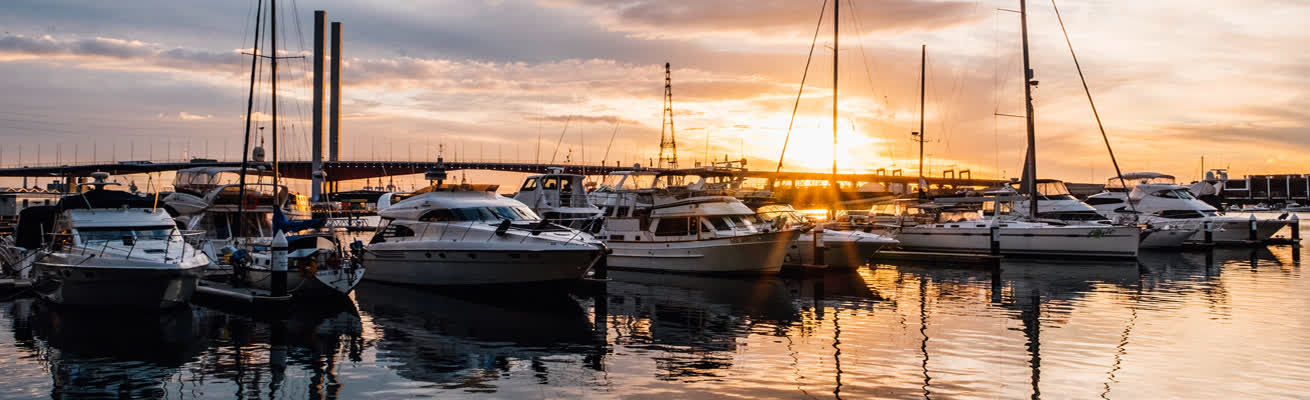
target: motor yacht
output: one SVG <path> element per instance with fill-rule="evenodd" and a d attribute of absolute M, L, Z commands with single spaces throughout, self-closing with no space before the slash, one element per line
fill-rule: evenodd
<path fill-rule="evenodd" d="M 1122 182 L 1116 177 L 1109 180 L 1106 186 L 1106 191 L 1089 197 L 1086 202 L 1108 217 L 1135 217 L 1141 222 L 1152 224 L 1173 224 L 1197 230 L 1189 237 L 1188 242 L 1202 243 L 1205 239 L 1205 225 L 1210 223 L 1213 243 L 1236 243 L 1250 240 L 1250 226 L 1252 216 L 1221 215 L 1217 209 L 1195 197 L 1188 188 L 1174 183 L 1174 176 L 1150 172 L 1124 173 Z M 1272 218 L 1256 219 L 1256 241 L 1266 240 L 1293 222 Z"/>
<path fill-rule="evenodd" d="M 612 172 L 590 196 L 591 202 L 601 208 L 605 221 L 601 235 L 613 252 L 609 259 L 609 267 L 689 273 L 776 273 L 780 270 L 788 249 L 801 233 L 764 220 L 734 196 L 712 194 L 696 184 L 683 186 L 678 180 L 683 176 L 662 174 L 647 170 Z"/>
<path fill-rule="evenodd" d="M 370 270 L 365 279 L 389 283 L 428 286 L 446 286 L 570 282 L 583 278 L 589 269 L 604 260 L 606 250 L 603 243 L 588 233 L 545 221 L 523 203 L 497 194 L 495 185 L 432 185 L 409 196 L 386 196 L 389 205 L 379 211 L 381 224 L 364 251 L 363 260 Z"/>
<path fill-rule="evenodd" d="M 895 246 L 899 243 L 896 239 L 871 232 L 851 229 L 836 229 L 836 224 L 823 224 L 823 229 L 821 233 L 814 229 L 819 226 L 811 222 L 789 205 L 783 204 L 772 204 L 757 207 L 755 211 L 764 221 L 777 221 L 781 219 L 787 226 L 800 228 L 801 234 L 789 246 L 784 263 L 791 265 L 808 264 L 818 264 L 815 256 L 816 236 L 821 237 L 823 246 L 823 263 L 832 268 L 857 268 L 864 265 L 880 250 Z"/>
<path fill-rule="evenodd" d="M 989 253 L 995 249 L 996 254 L 1019 256 L 1076 256 L 1114 258 L 1136 258 L 1143 231 L 1138 226 L 1081 224 L 1073 225 L 1037 221 L 1010 215 L 1013 202 L 999 201 L 985 202 L 982 210 L 966 206 L 949 206 L 927 203 L 906 207 L 896 235 L 901 247 L 909 250 L 978 253 Z"/>
<path fill-rule="evenodd" d="M 57 304 L 94 307 L 167 308 L 188 303 L 204 268 L 209 262 L 202 252 L 186 240 L 163 208 L 156 207 L 152 200 L 129 193 L 104 188 L 118 183 L 106 181 L 108 173 L 94 173 L 95 182 L 80 185 L 92 187 L 89 191 L 64 197 L 54 206 L 31 207 L 23 211 L 15 235 L 4 239 L 6 262 L 33 277 L 35 292 L 42 298 Z"/>
<path fill-rule="evenodd" d="M 175 213 L 178 224 L 190 230 L 203 231 L 202 250 L 214 262 L 207 274 L 214 277 L 228 277 L 231 284 L 265 290 L 270 290 L 273 259 L 271 245 L 276 232 L 290 233 L 289 241 L 288 265 L 293 271 L 288 277 L 287 288 L 292 295 L 303 297 L 347 295 L 362 278 L 365 272 L 357 253 L 347 248 L 335 236 L 310 232 L 303 235 L 297 234 L 322 225 L 295 218 L 309 216 L 308 201 L 304 196 L 292 194 L 286 186 L 267 183 L 272 173 L 256 168 L 248 168 L 244 191 L 239 182 L 241 168 L 202 167 L 180 170 L 174 182 L 175 192 L 165 197 L 163 202 Z"/>
<path fill-rule="evenodd" d="M 590 231 L 594 227 L 598 227 L 602 218 L 600 209 L 590 203 L 583 181 L 584 175 L 564 174 L 562 169 L 555 169 L 548 174 L 528 176 L 513 198 L 525 204 L 545 220 L 571 228 Z"/>

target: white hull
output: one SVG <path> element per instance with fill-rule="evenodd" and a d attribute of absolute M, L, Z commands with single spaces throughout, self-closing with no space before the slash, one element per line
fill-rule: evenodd
<path fill-rule="evenodd" d="M 365 268 L 356 268 L 351 270 L 341 269 L 325 269 L 319 270 L 312 276 L 302 275 L 299 271 L 291 270 L 287 272 L 287 289 L 290 294 L 299 297 L 317 297 L 349 294 L 362 279 L 365 274 Z M 272 278 L 272 270 L 260 268 L 250 268 L 245 271 L 247 285 L 254 288 L 264 290 L 271 290 Z"/>
<path fill-rule="evenodd" d="M 454 250 L 435 247 L 430 250 L 389 250 L 382 246 L 378 246 L 365 253 L 364 262 L 370 271 L 365 278 L 372 281 L 409 285 L 432 286 L 446 286 L 512 284 L 570 281 L 581 279 L 590 267 L 600 259 L 602 251 L 595 249 L 544 250 L 529 250 L 517 251 L 510 249 L 484 250 Z M 422 243 L 409 242 L 405 244 L 413 245 Z M 430 244 L 441 245 L 437 241 Z"/>
<path fill-rule="evenodd" d="M 831 268 L 857 268 L 863 266 L 879 251 L 884 248 L 897 245 L 896 241 L 882 237 L 874 238 L 854 236 L 849 240 L 844 240 L 846 235 L 833 235 L 825 232 L 823 258 L 823 263 Z M 791 244 L 785 261 L 786 265 L 808 265 L 819 264 L 814 255 L 814 235 L 813 230 L 802 234 Z"/>
<path fill-rule="evenodd" d="M 103 265 L 96 260 L 85 260 L 86 257 L 76 255 L 65 257 L 50 255 L 32 263 L 37 278 L 36 293 L 45 300 L 63 305 L 104 308 L 118 307 L 148 309 L 158 309 L 174 307 L 186 304 L 190 301 L 203 269 L 201 265 L 185 268 L 172 264 L 143 263 L 133 266 L 111 260 L 110 264 Z"/>
<path fill-rule="evenodd" d="M 999 252 L 1004 255 L 1120 257 L 1125 258 L 1136 257 L 1140 240 L 1140 229 L 1135 227 L 1048 226 L 1050 227 L 998 228 Z M 954 252 L 987 253 L 991 248 L 991 232 L 989 227 L 944 227 L 940 225 L 905 227 L 897 237 L 903 248 L 914 250 Z"/>
<path fill-rule="evenodd" d="M 1159 229 L 1146 233 L 1140 244 L 1140 248 L 1175 248 L 1182 247 L 1193 235 L 1196 230 L 1184 228 L 1185 229 Z"/>
<path fill-rule="evenodd" d="M 796 230 L 766 233 L 712 239 L 669 242 L 613 241 L 607 243 L 613 251 L 609 258 L 609 266 L 615 268 L 690 273 L 776 273 L 780 271 L 788 250 L 799 234 Z"/>

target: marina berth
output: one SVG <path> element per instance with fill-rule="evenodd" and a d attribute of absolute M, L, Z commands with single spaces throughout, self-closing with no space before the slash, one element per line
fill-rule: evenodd
<path fill-rule="evenodd" d="M 1031 220 L 1015 216 L 1007 216 L 1011 207 L 1009 202 L 997 201 L 983 206 L 996 211 L 990 216 L 985 216 L 983 211 L 971 207 L 924 204 L 908 207 L 895 233 L 903 249 L 920 251 L 982 253 L 1016 256 L 1075 256 L 1117 258 L 1133 258 L 1137 255 L 1142 235 L 1141 229 L 1136 226 L 1110 225 L 1069 225 Z"/>
<path fill-rule="evenodd" d="M 1221 214 L 1219 210 L 1194 196 L 1188 188 L 1174 183 L 1174 176 L 1150 172 L 1124 173 L 1123 183 L 1116 177 L 1107 182 L 1106 191 L 1089 197 L 1086 202 L 1108 217 L 1134 218 L 1143 223 L 1163 225 L 1172 225 L 1195 230 L 1186 241 L 1190 243 L 1205 243 L 1207 226 L 1213 243 L 1224 244 L 1256 242 L 1269 240 L 1279 231 L 1296 222 L 1274 218 L 1257 218 L 1251 215 L 1242 216 Z M 1252 235 L 1252 223 L 1256 227 Z"/>
<path fill-rule="evenodd" d="M 605 218 L 604 228 L 600 234 L 613 252 L 609 259 L 609 267 L 687 273 L 777 273 L 780 269 L 790 246 L 801 233 L 797 230 L 787 228 L 780 222 L 765 221 L 739 200 L 731 196 L 715 195 L 680 185 L 681 177 L 640 170 L 611 173 L 590 196 L 592 202 L 601 208 Z"/>
<path fill-rule="evenodd" d="M 582 279 L 590 268 L 604 261 L 606 250 L 603 243 L 588 233 L 545 221 L 523 203 L 497 194 L 495 185 L 466 185 L 436 185 L 423 189 L 380 210 L 381 224 L 364 251 L 363 260 L 369 269 L 368 280 L 397 284 L 427 286 L 449 286 L 513 284 L 566 283 Z"/>
<path fill-rule="evenodd" d="M 95 173 L 95 182 L 81 185 L 93 187 L 87 192 L 63 197 L 56 205 L 27 208 L 22 214 L 15 235 L 3 239 L 7 264 L 33 278 L 35 292 L 42 298 L 57 304 L 90 307 L 117 307 L 151 309 L 167 308 L 187 304 L 208 261 L 204 254 L 187 240 L 163 208 L 155 207 L 152 200 L 129 193 L 104 188 L 118 183 L 105 181 L 109 174 Z"/>

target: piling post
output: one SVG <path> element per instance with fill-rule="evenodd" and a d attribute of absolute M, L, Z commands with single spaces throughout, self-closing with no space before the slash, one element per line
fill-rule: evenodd
<path fill-rule="evenodd" d="M 812 242 L 813 243 L 814 265 L 824 265 L 825 261 L 824 252 L 826 248 L 823 237 L 824 237 L 824 229 L 822 225 L 818 225 L 812 230 L 814 239 Z"/>
<path fill-rule="evenodd" d="M 1254 243 L 1257 239 L 1257 219 L 1253 213 L 1249 218 L 1249 234 L 1247 239 Z"/>
<path fill-rule="evenodd" d="M 1292 212 L 1290 220 L 1291 224 L 1291 237 L 1293 241 L 1298 242 L 1300 241 L 1300 229 L 1299 218 L 1295 212 Z"/>
<path fill-rule="evenodd" d="M 284 234 L 279 229 L 276 233 L 272 243 L 272 258 L 271 295 L 275 297 L 283 297 L 287 295 L 287 278 L 288 262 L 287 257 L 288 247 L 288 243 Z"/>
<path fill-rule="evenodd" d="M 1206 221 L 1204 227 L 1204 241 L 1206 245 L 1213 244 L 1213 221 Z"/>
<path fill-rule="evenodd" d="M 594 275 L 593 276 L 595 279 L 604 280 L 608 279 L 608 250 L 602 249 L 600 258 L 593 268 Z"/>
<path fill-rule="evenodd" d="M 990 226 L 990 255 L 999 255 L 1000 253 L 999 232 L 999 228 L 995 225 Z"/>

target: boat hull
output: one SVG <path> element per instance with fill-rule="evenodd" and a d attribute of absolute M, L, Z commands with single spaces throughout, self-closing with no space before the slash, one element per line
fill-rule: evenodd
<path fill-rule="evenodd" d="M 1212 226 L 1212 241 L 1219 244 L 1232 243 L 1245 243 L 1250 241 L 1250 221 L 1246 219 L 1234 218 L 1214 219 Z M 1264 241 L 1270 239 L 1279 231 L 1293 223 L 1289 221 L 1267 219 L 1265 220 L 1257 220 L 1256 241 Z M 1200 228 L 1188 241 L 1194 243 L 1205 243 L 1205 235 L 1204 222 L 1199 222 Z"/>
<path fill-rule="evenodd" d="M 739 273 L 766 274 L 779 272 L 790 247 L 801 233 L 796 230 L 721 238 L 689 241 L 666 242 L 612 241 L 607 244 L 614 252 L 609 256 L 608 266 L 613 268 L 688 273 Z"/>
<path fill-rule="evenodd" d="M 1017 229 L 1003 227 L 997 228 L 999 253 L 1003 255 L 1034 256 L 1074 256 L 1116 258 L 1136 258 L 1140 240 L 1140 229 L 1136 227 L 1117 226 L 1107 227 L 1067 226 L 1046 227 Z M 939 226 L 917 226 L 903 229 L 897 237 L 902 247 L 911 250 L 953 252 L 986 253 L 991 250 L 991 231 L 989 227 L 952 227 L 944 230 Z"/>
<path fill-rule="evenodd" d="M 316 271 L 315 275 L 306 275 L 294 270 L 287 272 L 287 288 L 289 293 L 297 297 L 314 297 L 343 296 L 349 294 L 362 279 L 365 274 L 365 268 L 357 268 L 353 269 L 324 269 Z M 272 271 L 267 269 L 252 269 L 244 271 L 246 284 L 250 287 L 271 292 Z"/>
<path fill-rule="evenodd" d="M 884 248 L 896 245 L 896 241 L 888 240 L 877 241 L 873 240 L 833 240 L 829 238 L 825 238 L 822 263 L 830 268 L 848 269 L 861 267 L 866 264 L 876 253 Z M 814 257 L 814 243 L 812 231 L 801 235 L 791 245 L 785 261 L 786 265 L 796 265 L 819 264 L 818 260 Z"/>
<path fill-rule="evenodd" d="M 189 268 L 163 269 L 122 267 L 97 267 L 38 261 L 33 264 L 37 271 L 36 293 L 42 298 L 56 304 L 81 307 L 112 308 L 163 309 L 187 304 L 194 293 L 203 268 L 199 267 Z"/>
<path fill-rule="evenodd" d="M 1195 229 L 1156 229 L 1144 234 L 1140 244 L 1140 248 L 1176 248 L 1184 246 L 1195 233 Z"/>
<path fill-rule="evenodd" d="M 536 283 L 573 281 L 581 279 L 590 267 L 601 259 L 603 252 L 597 249 L 541 250 L 453 250 L 436 248 L 424 250 L 392 250 L 377 248 L 364 253 L 364 262 L 369 271 L 364 278 L 371 281 L 408 285 L 431 286 L 459 286 Z"/>

